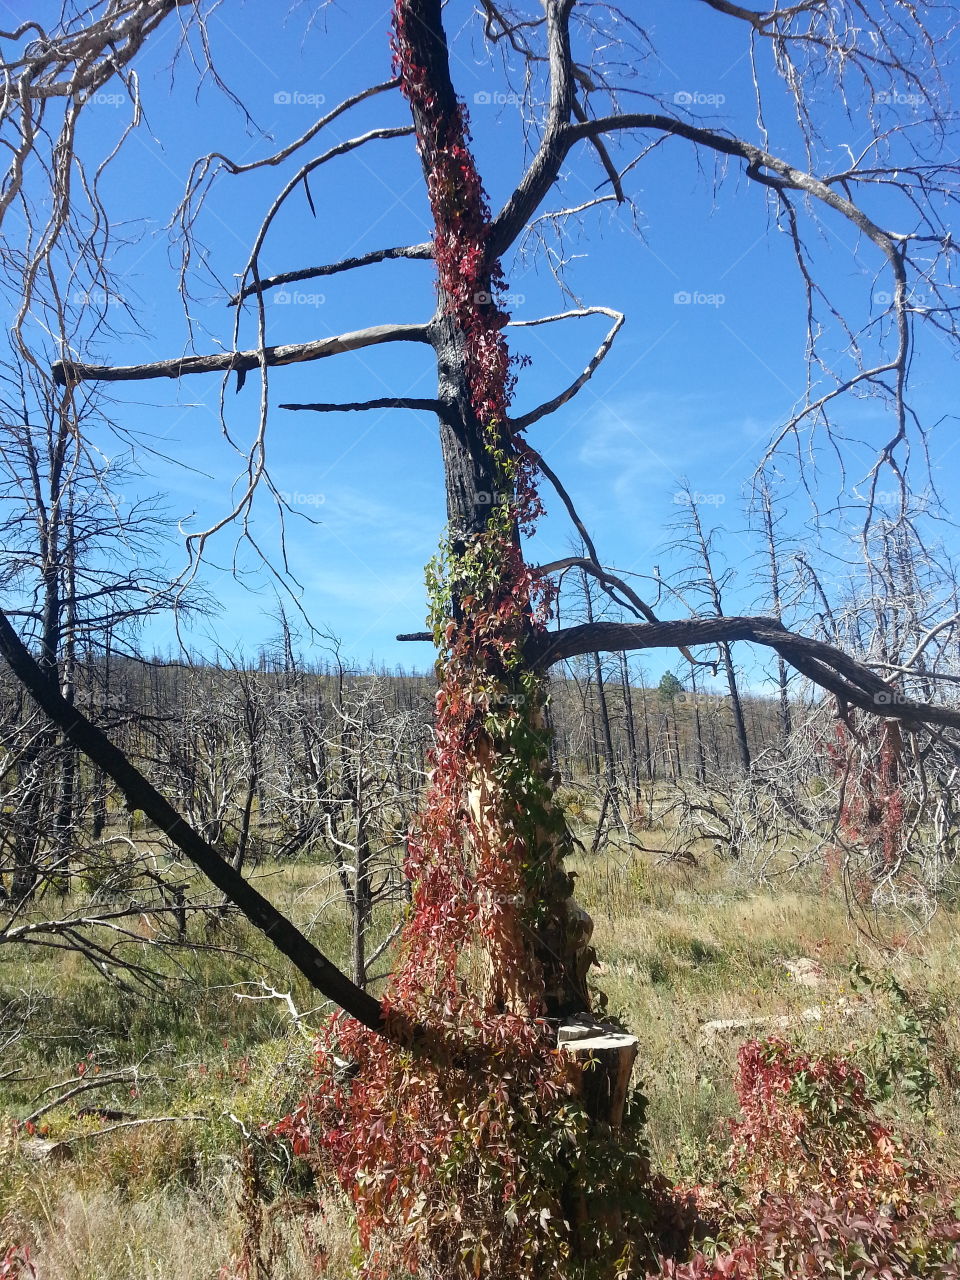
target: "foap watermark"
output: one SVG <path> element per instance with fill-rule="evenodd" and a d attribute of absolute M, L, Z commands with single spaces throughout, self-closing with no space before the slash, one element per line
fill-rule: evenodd
<path fill-rule="evenodd" d="M 76 290 L 71 295 L 71 300 L 75 305 L 97 307 L 124 306 L 126 301 L 121 295 L 109 293 L 103 290 Z"/>
<path fill-rule="evenodd" d="M 673 495 L 673 504 L 689 506 L 700 505 L 717 506 L 725 504 L 726 496 L 722 493 L 703 493 L 699 491 L 690 492 L 682 489 Z"/>
<path fill-rule="evenodd" d="M 487 694 L 487 700 L 490 708 L 500 708 L 521 709 L 529 703 L 529 696 L 521 691 L 512 691 L 500 690 Z"/>
<path fill-rule="evenodd" d="M 293 305 L 318 307 L 324 305 L 326 301 L 325 294 L 316 292 L 289 291 L 285 289 L 281 289 L 272 295 L 273 305 Z"/>
<path fill-rule="evenodd" d="M 906 300 L 908 306 L 918 308 L 926 308 L 932 300 L 921 292 L 913 290 L 908 293 Z M 886 290 L 876 290 L 872 296 L 873 303 L 878 306 L 889 306 L 894 303 L 896 295 Z"/>
<path fill-rule="evenodd" d="M 459 893 L 454 896 L 454 901 L 462 904 L 473 905 L 481 909 L 489 910 L 499 906 L 512 906 L 519 907 L 523 905 L 524 899 L 522 894 L 497 892 L 483 887 L 478 887 L 468 893 Z"/>
<path fill-rule="evenodd" d="M 130 101 L 127 95 L 122 93 L 109 93 L 96 91 L 91 93 L 77 95 L 83 105 L 91 104 L 118 107 Z"/>
<path fill-rule="evenodd" d="M 877 105 L 917 107 L 922 106 L 925 100 L 924 95 L 916 93 L 908 93 L 892 90 L 878 92 L 875 96 L 874 101 Z"/>
<path fill-rule="evenodd" d="M 875 706 L 879 707 L 902 706 L 908 705 L 911 700 L 897 690 L 883 690 L 875 692 L 872 699 Z"/>
<path fill-rule="evenodd" d="M 498 295 L 494 295 L 486 291 L 479 291 L 473 295 L 473 300 L 476 305 L 496 305 L 511 308 L 523 305 L 526 301 L 526 295 L 519 293 L 506 293 Z"/>
<path fill-rule="evenodd" d="M 279 90 L 273 96 L 274 105 L 321 106 L 326 103 L 326 95 L 322 93 L 316 93 L 297 90 Z"/>
<path fill-rule="evenodd" d="M 491 91 L 482 90 L 476 92 L 473 97 L 474 104 L 480 106 L 512 106 L 519 107 L 522 103 L 522 96 L 513 92 Z"/>
<path fill-rule="evenodd" d="M 903 494 L 899 489 L 893 490 L 882 490 L 878 489 L 873 493 L 872 498 L 874 504 L 884 508 L 899 507 L 903 499 Z"/>
<path fill-rule="evenodd" d="M 680 106 L 722 106 L 726 101 L 726 97 L 723 93 L 715 92 L 705 92 L 697 90 L 677 90 L 673 96 L 673 104 Z"/>
<path fill-rule="evenodd" d="M 281 491 L 278 496 L 284 504 L 290 506 L 309 506 L 318 507 L 325 504 L 326 499 L 324 493 L 308 493 L 297 491 Z"/>
<path fill-rule="evenodd" d="M 711 292 L 680 290 L 674 293 L 673 298 L 674 305 L 705 306 L 720 307 L 726 303 L 726 295 L 719 292 Z"/>
<path fill-rule="evenodd" d="M 727 693 L 709 693 L 681 690 L 676 694 L 675 701 L 680 705 L 707 710 L 716 709 L 719 705 L 731 702 L 731 695 Z"/>

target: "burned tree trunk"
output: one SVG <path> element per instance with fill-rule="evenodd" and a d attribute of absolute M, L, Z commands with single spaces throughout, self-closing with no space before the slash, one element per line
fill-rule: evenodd
<path fill-rule="evenodd" d="M 596 702 L 602 736 L 604 770 L 609 805 L 618 810 L 618 792 L 615 755 L 612 736 L 611 722 L 602 665 L 599 653 L 593 653 L 591 657 L 594 684 L 596 691 Z M 595 620 L 590 583 L 586 573 L 581 569 L 581 576 L 587 622 L 592 625 Z"/>
<path fill-rule="evenodd" d="M 562 865 L 572 843 L 556 801 L 544 711 L 545 689 L 526 657 L 537 631 L 537 583 L 523 562 L 519 530 L 534 523 L 539 508 L 523 439 L 507 420 L 511 362 L 502 333 L 507 318 L 495 301 L 502 277 L 485 196 L 466 141 L 463 111 L 452 84 L 439 0 L 410 0 L 397 6 L 397 64 L 410 106 L 434 219 L 440 308 L 428 331 L 437 356 L 440 441 L 445 475 L 448 523 L 445 573 L 432 614 L 443 674 L 438 703 L 438 760 L 447 763 L 447 773 L 438 767 L 417 843 L 425 857 L 455 813 L 463 871 L 481 897 L 482 935 L 487 938 L 490 997 L 508 1007 L 558 1016 L 586 1012 L 591 1006 L 586 984 L 590 922 L 572 900 L 572 882 Z M 522 732 L 526 759 L 517 760 L 516 741 Z"/>

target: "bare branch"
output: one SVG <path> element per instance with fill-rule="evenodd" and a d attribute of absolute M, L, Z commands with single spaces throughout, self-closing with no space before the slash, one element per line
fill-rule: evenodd
<path fill-rule="evenodd" d="M 319 156 L 307 162 L 292 176 L 274 199 L 262 221 L 251 250 L 246 267 L 241 274 L 241 290 L 246 287 L 243 283 L 251 273 L 255 282 L 259 274 L 259 256 L 268 232 L 281 208 L 292 193 L 302 184 L 308 191 L 307 182 L 310 174 L 322 165 L 358 149 L 373 141 L 388 140 L 411 136 L 414 131 L 413 125 L 372 129 L 361 135 L 338 143 Z"/>
<path fill-rule="evenodd" d="M 610 350 L 617 335 L 625 322 L 624 314 L 610 308 L 599 306 L 591 306 L 528 321 L 510 321 L 511 327 L 531 327 L 569 318 L 577 318 L 597 314 L 605 315 L 613 319 L 614 323 L 590 362 L 579 376 L 564 391 L 528 413 L 512 419 L 511 424 L 515 431 L 522 430 L 557 410 L 572 399 L 591 378 Z"/>
<path fill-rule="evenodd" d="M 547 49 L 550 68 L 550 102 L 540 147 L 516 189 L 491 224 L 487 241 L 488 253 L 491 261 L 501 257 L 521 232 L 535 212 L 558 177 L 563 160 L 570 146 L 565 139 L 573 107 L 574 91 L 573 62 L 570 47 L 569 20 L 575 0 L 547 0 Z"/>
<path fill-rule="evenodd" d="M 187 374 L 236 371 L 242 375 L 264 364 L 273 367 L 309 361 L 388 342 L 405 341 L 430 343 L 428 325 L 394 324 L 376 326 L 306 343 L 266 347 L 262 351 L 225 352 L 202 356 L 186 356 L 175 359 L 130 366 L 100 366 L 66 361 L 56 362 L 51 369 L 57 385 L 74 384 L 85 381 L 137 381 L 162 377 L 179 378 Z"/>
<path fill-rule="evenodd" d="M 266 167 L 274 167 L 282 163 L 308 143 L 324 128 L 353 107 L 371 97 L 398 87 L 399 80 L 393 79 L 370 87 L 345 99 L 315 122 L 299 137 L 268 157 L 244 163 L 236 162 L 219 152 L 213 152 L 194 162 L 188 182 L 185 196 L 175 217 L 188 226 L 188 211 L 192 202 L 205 186 L 209 186 L 219 171 L 224 170 L 232 175 L 241 175 Z"/>
<path fill-rule="evenodd" d="M 292 403 L 280 404 L 278 408 L 294 411 L 334 412 L 351 411 L 362 411 L 382 409 L 400 409 L 423 410 L 439 414 L 444 410 L 439 400 L 426 398 L 396 397 L 383 397 L 363 402 L 335 403 Z"/>
<path fill-rule="evenodd" d="M 792 633 L 771 617 L 710 617 L 642 624 L 598 622 L 579 625 L 541 636 L 531 648 L 531 661 L 541 668 L 570 657 L 599 651 L 616 652 L 639 649 L 690 646 L 742 640 L 771 647 L 811 681 L 847 702 L 875 715 L 918 724 L 960 728 L 960 711 L 909 699 L 869 669 L 830 644 Z"/>
<path fill-rule="evenodd" d="M 239 301 L 274 288 L 332 275 L 364 266 L 395 259 L 430 260 L 433 256 L 433 243 L 426 242 L 421 244 L 394 247 L 371 251 L 365 254 L 343 259 L 335 263 L 277 274 L 262 278 L 246 286 L 229 300 L 229 305 L 236 305 Z"/>

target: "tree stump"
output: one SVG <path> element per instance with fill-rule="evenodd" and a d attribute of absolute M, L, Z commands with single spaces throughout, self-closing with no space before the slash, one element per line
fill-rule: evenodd
<path fill-rule="evenodd" d="M 586 1015 L 564 1021 L 558 1028 L 558 1047 L 569 1057 L 574 1084 L 595 1127 L 616 1133 L 622 1125 L 632 1068 L 638 1053 L 638 1039 L 614 1026 L 597 1022 Z M 570 1189 L 569 1203 L 580 1258 L 595 1256 L 597 1236 L 596 1227 L 600 1225 L 615 1233 L 622 1227 L 622 1211 L 619 1204 L 599 1203 L 588 1187 L 573 1185 Z"/>
<path fill-rule="evenodd" d="M 565 1021 L 558 1027 L 558 1045 L 568 1056 L 573 1066 L 579 1094 L 583 1099 L 588 1113 L 595 1122 L 608 1125 L 613 1131 L 621 1127 L 632 1069 L 638 1053 L 638 1039 L 613 1026 L 584 1018 Z"/>

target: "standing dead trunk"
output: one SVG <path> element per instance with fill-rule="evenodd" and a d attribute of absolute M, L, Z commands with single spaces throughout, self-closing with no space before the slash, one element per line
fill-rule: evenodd
<path fill-rule="evenodd" d="M 619 655 L 622 693 L 624 708 L 624 720 L 626 735 L 629 766 L 629 785 L 633 804 L 638 805 L 640 796 L 640 778 L 636 728 L 628 663 L 625 651 L 621 651 Z"/>
<path fill-rule="evenodd" d="M 692 535 L 690 542 L 698 557 L 703 576 L 697 585 L 704 590 L 717 617 L 724 617 L 721 586 L 714 571 L 709 540 L 704 531 L 695 494 L 688 487 L 685 491 L 688 501 L 689 525 Z M 735 738 L 740 764 L 745 771 L 749 771 L 751 764 L 751 754 L 730 644 L 721 641 L 720 647 L 721 659 L 729 691 L 731 711 Z"/>
<path fill-rule="evenodd" d="M 651 746 L 650 729 L 647 704 L 647 693 L 645 685 L 641 684 L 641 702 L 643 730 L 644 748 L 645 775 L 648 780 L 653 780 L 655 775 L 654 768 L 654 761 Z"/>
<path fill-rule="evenodd" d="M 740 763 L 744 770 L 749 770 L 751 763 L 751 753 L 749 745 L 744 714 L 734 667 L 730 645 L 724 642 L 720 646 L 722 661 L 730 694 L 730 703 L 735 737 Z"/>
<path fill-rule="evenodd" d="M 616 762 L 612 736 L 611 723 L 602 665 L 599 653 L 592 653 L 591 658 L 597 713 L 600 725 L 604 772 L 609 803 L 616 813 L 619 809 Z M 581 569 L 581 576 L 587 622 L 592 625 L 595 620 L 590 582 L 585 572 Z"/>
<path fill-rule="evenodd" d="M 64 558 L 64 602 L 60 671 L 61 691 L 69 705 L 74 706 L 76 691 L 77 667 L 76 546 L 75 515 L 71 500 L 66 519 Z M 76 750 L 65 738 L 58 744 L 59 766 L 58 793 L 53 821 L 54 842 L 56 853 L 56 882 L 66 893 L 70 882 L 70 851 L 71 835 L 75 819 L 78 759 Z"/>
<path fill-rule="evenodd" d="M 533 681 L 516 660 L 506 668 L 497 649 L 479 638 L 491 619 L 508 612 L 523 570 L 518 524 L 522 514 L 523 441 L 512 436 L 505 417 L 509 359 L 500 332 L 506 319 L 495 302 L 500 266 L 485 245 L 490 220 L 479 181 L 463 157 L 469 154 L 463 131 L 463 114 L 451 81 L 440 0 L 408 0 L 397 7 L 399 57 L 436 224 L 439 306 L 428 332 L 437 357 L 440 442 L 446 483 L 448 546 L 446 644 L 463 653 L 453 680 L 483 683 L 493 681 L 519 708 L 529 728 L 529 774 L 552 791 L 554 775 L 546 743 L 543 683 Z M 531 833 L 525 861 L 537 869 L 535 896 L 521 907 L 512 925 L 499 903 L 501 943 L 530 949 L 527 962 L 514 955 L 509 966 L 517 973 L 529 969 L 520 984 L 530 992 L 542 983 L 545 1010 L 554 1016 L 590 1009 L 585 972 L 590 961 L 585 942 L 592 927 L 572 899 L 572 880 L 561 864 L 571 842 L 556 802 L 547 822 Z M 513 750 L 478 724 L 463 740 L 467 758 L 462 761 L 470 856 L 482 859 L 492 844 L 507 838 L 517 801 L 495 773 L 499 757 Z M 515 643 L 520 654 L 536 630 L 530 607 L 525 607 Z M 479 585 L 476 568 L 492 554 L 493 568 Z M 460 155 L 458 177 L 446 176 L 453 153 Z M 503 973 L 492 976 L 494 986 L 513 983 L 514 977 Z M 468 293 L 463 292 L 464 271 L 470 271 Z M 530 914 L 531 924 L 520 927 L 523 914 Z"/>
<path fill-rule="evenodd" d="M 372 854 L 366 812 L 361 798 L 358 805 L 354 871 L 354 883 L 352 929 L 353 981 L 363 989 L 367 982 L 367 936 L 371 922 L 372 910 L 371 864 Z"/>
<path fill-rule="evenodd" d="M 782 623 L 782 599 L 778 547 L 776 537 L 772 495 L 768 481 L 764 475 L 759 492 L 762 524 L 766 545 L 773 616 Z M 787 741 L 792 731 L 792 716 L 789 698 L 786 663 L 782 655 L 777 654 L 777 676 L 779 701 L 780 738 L 782 744 Z"/>
<path fill-rule="evenodd" d="M 696 763 L 696 780 L 702 783 L 706 780 L 706 768 L 704 752 L 703 731 L 700 702 L 700 696 L 697 689 L 696 674 L 696 668 L 692 668 L 691 673 L 691 682 L 693 710 L 694 734 L 694 743 Z"/>

